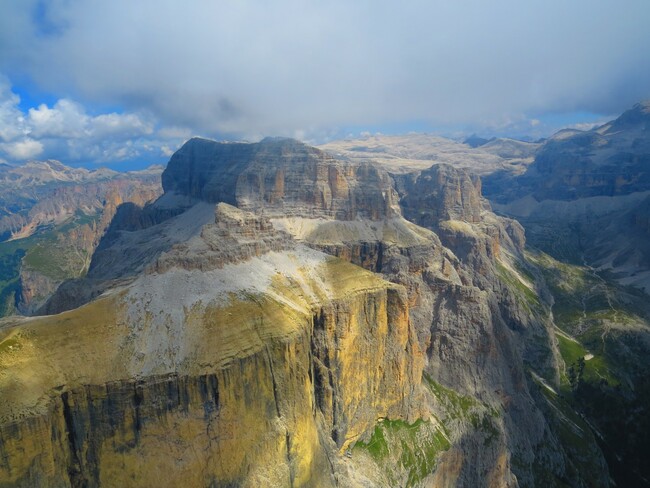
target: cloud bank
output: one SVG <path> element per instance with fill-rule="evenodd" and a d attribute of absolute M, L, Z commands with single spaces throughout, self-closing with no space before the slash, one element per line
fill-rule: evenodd
<path fill-rule="evenodd" d="M 36 107 L 25 116 L 38 127 L 13 142 L 16 151 L 38 151 L 29 141 L 40 141 L 46 135 L 74 140 L 78 134 L 89 132 L 97 140 L 127 133 L 145 139 L 158 129 L 211 136 L 255 138 L 266 134 L 324 138 L 350 127 L 415 124 L 432 129 L 463 126 L 488 130 L 529 123 L 549 113 L 586 112 L 596 114 L 617 114 L 650 94 L 650 28 L 650 3 L 645 0 L 575 0 L 571 1 L 465 0 L 450 2 L 416 0 L 398 3 L 385 0 L 344 1 L 250 0 L 216 2 L 201 0 L 182 3 L 168 0 L 94 2 L 81 0 L 3 2 L 0 7 L 0 70 L 16 84 L 26 83 L 61 99 L 52 107 Z M 119 107 L 115 114 L 88 116 L 79 103 L 87 107 Z M 79 113 L 84 122 L 76 127 L 71 122 Z M 71 125 L 61 130 L 60 120 L 69 121 Z M 0 128 L 2 132 L 25 129 Z"/>
<path fill-rule="evenodd" d="M 149 117 L 135 113 L 108 113 L 91 116 L 82 105 L 69 99 L 60 99 L 51 107 L 41 104 L 24 112 L 20 107 L 20 97 L 12 91 L 9 81 L 5 78 L 0 78 L 0 154 L 11 161 L 19 161 L 41 158 L 55 158 L 74 163 L 113 163 L 125 160 L 148 159 L 155 163 L 171 154 L 170 144 L 175 148 L 189 136 L 186 131 L 171 132 L 164 129 L 156 131 L 154 122 Z"/>

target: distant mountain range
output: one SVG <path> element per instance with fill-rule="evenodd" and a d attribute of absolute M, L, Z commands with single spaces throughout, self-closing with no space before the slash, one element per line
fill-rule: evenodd
<path fill-rule="evenodd" d="M 389 171 L 395 173 L 403 173 L 425 169 L 436 163 L 446 163 L 458 168 L 462 168 L 478 175 L 490 174 L 500 170 L 518 174 L 524 171 L 533 161 L 533 157 L 540 144 L 500 138 L 487 141 L 478 148 L 442 137 L 424 134 L 410 134 L 401 136 L 370 136 L 358 139 L 348 139 L 331 142 L 318 147 L 334 155 L 354 161 L 371 161 L 384 167 Z"/>
<path fill-rule="evenodd" d="M 0 310 L 4 313 L 31 313 L 43 303 L 62 281 L 85 274 L 95 248 L 119 205 L 130 200 L 142 204 L 157 197 L 161 193 L 160 177 L 163 167 L 154 167 L 138 172 L 120 173 L 106 169 L 89 170 L 80 168 L 70 168 L 57 161 L 32 161 L 20 166 L 0 165 Z"/>
<path fill-rule="evenodd" d="M 532 165 L 520 176 L 500 170 L 483 178 L 483 191 L 499 211 L 516 218 L 525 226 L 531 244 L 559 258 L 580 264 L 584 262 L 610 274 L 624 284 L 632 284 L 650 290 L 650 242 L 648 230 L 650 199 L 650 101 L 636 105 L 615 120 L 589 131 L 566 130 L 560 131 L 539 147 Z"/>

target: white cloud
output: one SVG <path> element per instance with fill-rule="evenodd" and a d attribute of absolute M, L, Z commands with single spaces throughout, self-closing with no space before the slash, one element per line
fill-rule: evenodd
<path fill-rule="evenodd" d="M 87 118 L 81 106 L 67 99 L 63 99 L 56 102 L 52 109 L 41 103 L 38 108 L 29 108 L 26 124 L 31 128 L 31 134 L 35 137 L 43 138 L 47 137 L 66 138 L 77 138 L 84 137 L 87 123 Z"/>
<path fill-rule="evenodd" d="M 191 131 L 188 128 L 172 126 L 173 127 L 164 127 L 157 131 L 158 137 L 165 139 L 189 139 L 192 135 Z"/>
<path fill-rule="evenodd" d="M 100 139 L 108 137 L 124 140 L 143 135 L 149 135 L 153 133 L 153 124 L 149 121 L 136 114 L 131 113 L 123 114 L 112 113 L 99 115 L 94 117 L 87 115 L 83 105 L 67 99 L 61 99 L 56 102 L 51 109 L 42 103 L 38 108 L 29 108 L 28 117 L 26 123 L 31 129 L 31 134 L 35 137 L 77 138 Z"/>
<path fill-rule="evenodd" d="M 33 139 L 26 138 L 15 142 L 5 143 L 0 143 L 0 149 L 13 159 L 18 160 L 26 160 L 34 158 L 38 156 L 42 153 L 44 148 L 42 143 Z"/>
<path fill-rule="evenodd" d="M 163 156 L 167 157 L 171 157 L 175 151 L 168 146 L 166 145 L 164 145 L 160 147 L 160 151 Z"/>
<path fill-rule="evenodd" d="M 599 2 L 595 8 L 592 0 L 554 0 L 526 2 L 510 0 L 446 2 L 377 0 L 312 2 L 248 0 L 233 2 L 155 0 L 95 2 L 88 0 L 25 0 L 0 3 L 0 70 L 15 80 L 27 80 L 38 91 L 57 95 L 60 100 L 23 112 L 9 85 L 0 79 L 0 141 L 13 142 L 29 137 L 42 143 L 44 155 L 105 162 L 111 157 L 159 157 L 193 134 L 254 140 L 264 135 L 299 135 L 312 140 L 364 130 L 389 132 L 416 120 L 423 127 L 455 131 L 471 126 L 472 131 L 493 133 L 516 127 L 542 134 L 549 113 L 588 112 L 596 114 L 619 113 L 640 99 L 650 97 L 650 50 L 639 47 L 650 45 L 650 1 L 628 0 L 622 9 L 620 2 Z M 126 152 L 120 149 L 128 140 L 133 144 Z M 121 110 L 98 110 L 94 107 L 117 107 Z"/>
<path fill-rule="evenodd" d="M 8 79 L 0 74 L 0 141 L 10 141 L 23 136 L 30 132 L 25 127 L 23 114 L 18 108 L 21 99 L 11 91 L 11 86 Z"/>
<path fill-rule="evenodd" d="M 152 117 L 136 113 L 112 113 L 89 115 L 83 105 L 69 99 L 60 99 L 50 107 L 45 104 L 30 108 L 25 114 L 19 107 L 20 99 L 12 90 L 7 77 L 0 77 L 0 152 L 11 161 L 18 162 L 37 157 L 60 159 L 65 162 L 95 163 L 108 163 L 124 160 L 142 159 L 154 163 L 161 163 L 161 155 L 167 156 L 168 150 L 161 150 L 163 145 L 168 147 L 186 139 L 190 130 L 177 127 L 157 133 L 155 129 L 156 124 Z"/>

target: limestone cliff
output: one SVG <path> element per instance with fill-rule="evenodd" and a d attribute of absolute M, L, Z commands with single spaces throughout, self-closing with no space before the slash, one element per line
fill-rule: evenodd
<path fill-rule="evenodd" d="M 270 237 L 274 232 L 265 221 L 222 204 L 217 207 L 214 229 L 208 226 L 194 239 L 231 244 L 235 259 L 228 261 L 220 248 L 203 250 L 222 259 L 208 259 L 201 270 L 178 266 L 171 254 L 185 255 L 187 248 L 173 248 L 160 263 L 131 284 L 85 306 L 62 315 L 3 323 L 0 353 L 2 404 L 0 481 L 15 486 L 152 486 L 231 484 L 239 486 L 334 486 L 345 474 L 337 454 L 374 426 L 377 417 L 414 419 L 423 359 L 409 319 L 405 290 L 346 262 L 292 244 L 278 233 L 282 245 L 273 250 L 256 248 L 255 255 L 236 254 L 246 237 L 265 228 Z"/>
<path fill-rule="evenodd" d="M 419 173 L 410 173 L 396 177 L 397 187 L 401 197 L 400 204 L 405 217 L 417 224 L 426 227 L 437 226 L 438 222 L 445 220 L 462 220 L 475 223 L 480 221 L 480 215 L 482 208 L 480 197 L 480 180 L 471 178 L 465 171 L 455 169 L 447 164 L 437 164 Z"/>
<path fill-rule="evenodd" d="M 163 176 L 164 195 L 151 205 L 122 205 L 94 255 L 87 277 L 61 286 L 45 308 L 52 316 L 5 320 L 0 326 L 0 482 L 12 486 L 437 486 L 607 486 L 607 469 L 588 427 L 575 434 L 590 452 L 586 462 L 563 439 L 566 415 L 556 414 L 562 399 L 549 393 L 558 385 L 559 365 L 549 309 L 523 252 L 523 232 L 516 222 L 495 216 L 481 197 L 479 181 L 454 168 L 441 165 L 414 175 L 392 176 L 370 162 L 340 161 L 296 141 L 273 139 L 256 144 L 222 143 L 193 138 L 173 156 Z"/>
<path fill-rule="evenodd" d="M 235 143 L 220 144 L 213 141 L 195 138 L 189 141 L 173 155 L 162 179 L 164 191 L 171 192 L 211 202 L 224 202 L 249 210 L 264 209 L 265 213 L 274 212 L 287 216 L 292 214 L 329 217 L 345 220 L 360 218 L 380 219 L 395 214 L 396 197 L 388 175 L 366 163 L 343 164 L 324 152 L 294 140 L 282 139 L 266 139 L 257 144 Z"/>
<path fill-rule="evenodd" d="M 552 476 L 563 476 L 570 468 L 557 437 L 542 410 L 545 405 L 535 405 L 536 386 L 528 384 L 524 364 L 544 372 L 551 382 L 557 382 L 557 354 L 552 337 L 552 323 L 546 319 L 543 305 L 518 290 L 530 286 L 514 266 L 523 259 L 523 230 L 516 222 L 495 216 L 481 199 L 480 185 L 463 172 L 445 166 L 414 175 L 396 176 L 404 214 L 415 222 L 397 218 L 367 224 L 292 217 L 272 219 L 275 225 L 310 245 L 382 274 L 391 281 L 405 286 L 409 297 L 410 317 L 425 355 L 425 394 L 429 411 L 444 423 L 451 441 L 451 450 L 440 457 L 434 474 L 425 479 L 433 486 L 532 486 L 542 481 L 533 473 L 536 462 Z M 378 484 L 391 485 L 390 477 L 386 478 L 380 463 L 374 472 L 353 464 Z M 596 468 L 602 476 L 603 463 L 596 446 Z M 368 458 L 352 455 L 352 463 L 368 463 Z M 457 406 L 466 401 L 464 410 Z"/>

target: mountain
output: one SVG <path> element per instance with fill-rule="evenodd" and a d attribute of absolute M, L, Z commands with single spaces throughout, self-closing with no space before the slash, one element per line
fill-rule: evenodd
<path fill-rule="evenodd" d="M 68 167 L 59 162 L 51 161 L 32 161 L 20 166 L 0 165 L 0 287 L 0 308 L 3 315 L 14 312 L 29 314 L 41 306 L 64 279 L 85 275 L 94 250 L 119 205 L 128 200 L 142 204 L 157 197 L 161 193 L 160 180 L 161 168 L 153 167 L 145 171 L 121 173 L 105 169 L 90 170 Z"/>
<path fill-rule="evenodd" d="M 650 395 L 646 357 L 650 342 L 650 311 L 647 306 L 650 287 L 650 248 L 648 243 L 650 143 L 650 102 L 640 102 L 613 121 L 588 131 L 566 129 L 535 145 L 497 138 L 472 149 L 467 147 L 460 161 L 440 150 L 435 158 L 481 176 L 482 191 L 498 214 L 517 219 L 525 228 L 526 242 L 525 258 L 535 278 L 538 297 L 547 296 L 551 301 L 550 311 L 562 360 L 560 390 L 567 403 L 588 421 L 606 457 L 611 475 L 618 486 L 647 486 L 650 474 L 643 459 L 649 455 L 647 408 Z M 417 158 L 423 151 L 425 136 L 406 136 L 364 144 L 363 140 L 330 143 L 332 147 L 348 147 L 346 155 L 358 161 L 376 160 L 394 174 L 397 182 L 402 172 L 425 168 L 406 160 L 402 169 L 398 155 Z M 424 222 L 436 213 L 437 204 L 434 198 L 418 217 Z M 491 163 L 479 154 L 487 152 L 504 160 L 498 164 Z M 525 158 L 523 164 L 508 165 L 518 158 Z M 368 147 L 378 147 L 378 158 Z M 621 431 L 630 432 L 623 440 L 620 436 Z M 470 214 L 463 217 L 470 220 L 476 217 Z M 408 206 L 408 195 L 401 203 Z"/>
<path fill-rule="evenodd" d="M 476 148 L 481 146 L 489 142 L 489 139 L 487 139 L 480 137 L 476 134 L 472 134 L 472 135 L 464 139 L 463 143 L 473 148 Z"/>
<path fill-rule="evenodd" d="M 610 372 L 601 351 L 589 350 L 592 359 L 577 372 L 577 357 L 566 355 L 566 334 L 556 328 L 551 312 L 554 282 L 545 281 L 546 256 L 527 253 L 523 229 L 516 221 L 495 215 L 481 193 L 480 178 L 445 163 L 390 175 L 386 163 L 342 158 L 289 139 L 270 139 L 254 144 L 191 139 L 173 155 L 162 176 L 164 194 L 150 205 L 122 204 L 93 255 L 87 276 L 63 283 L 42 310 L 56 315 L 5 319 L 0 324 L 0 483 L 18 486 L 610 486 L 609 470 L 597 435 L 566 396 L 579 378 Z"/>
<path fill-rule="evenodd" d="M 540 144 L 504 139 L 494 139 L 476 148 L 442 137 L 424 134 L 411 134 L 399 136 L 374 135 L 358 139 L 348 139 L 330 142 L 319 147 L 337 157 L 379 164 L 392 173 L 406 173 L 426 169 L 435 163 L 447 163 L 457 168 L 461 168 L 478 175 L 485 175 L 500 171 L 509 174 L 520 174 L 532 163 L 534 153 Z"/>
<path fill-rule="evenodd" d="M 650 188 L 650 176 L 647 169 L 650 162 L 650 140 L 648 136 L 650 117 L 650 102 L 637 104 L 614 121 L 588 131 L 569 129 L 558 132 L 544 143 L 537 152 L 534 162 L 525 174 L 515 179 L 515 186 L 509 193 L 497 185 L 492 188 L 491 179 L 486 181 L 486 189 L 500 201 L 508 201 L 530 194 L 538 201 L 547 200 L 561 200 L 566 201 L 599 196 L 617 196 L 646 191 Z"/>
<path fill-rule="evenodd" d="M 525 228 L 529 246 L 545 252 L 536 258 L 554 297 L 553 313 L 555 323 L 567 336 L 560 345 L 568 364 L 574 363 L 574 384 L 571 400 L 599 434 L 612 476 L 619 486 L 649 486 L 650 473 L 644 460 L 650 453 L 648 414 L 647 409 L 650 399 L 646 354 L 650 343 L 650 315 L 647 305 L 650 288 L 650 243 L 648 229 L 650 214 L 650 102 L 641 102 L 614 120 L 589 131 L 567 130 L 560 131 L 541 145 L 526 172 L 520 175 L 499 172 L 483 177 L 483 190 L 499 213 L 516 218 Z M 608 373 L 581 378 L 579 372 L 592 356 L 583 350 L 600 351 Z M 623 442 L 618 435 L 621 431 L 631 432 Z"/>
<path fill-rule="evenodd" d="M 634 285 L 650 291 L 650 250 L 646 238 L 647 199 L 650 194 L 650 102 L 643 102 L 636 105 L 615 120 L 589 131 L 567 130 L 558 132 L 540 147 L 533 162 L 525 173 L 518 176 L 497 172 L 484 179 L 484 191 L 499 211 L 519 219 L 527 229 L 532 244 L 559 258 L 578 264 L 587 263 L 618 278 L 620 283 Z"/>

